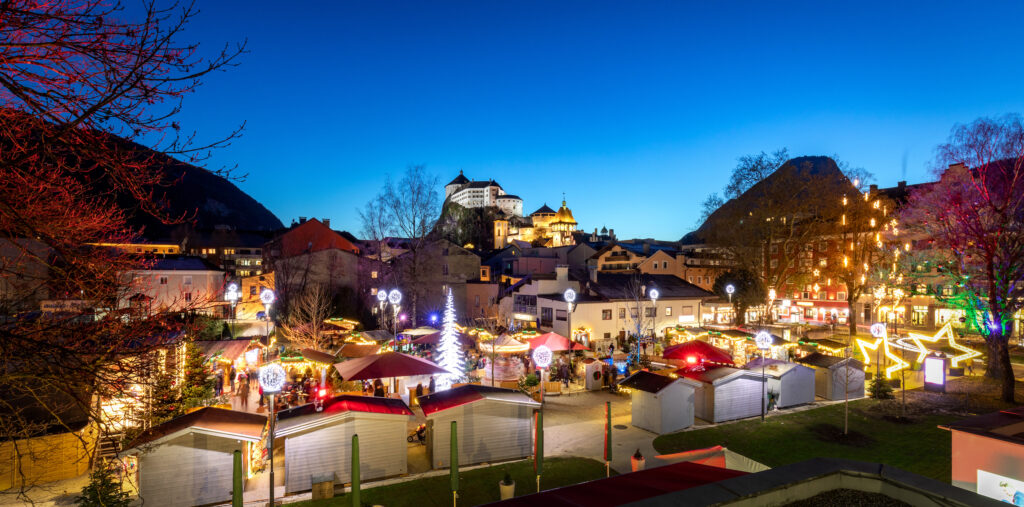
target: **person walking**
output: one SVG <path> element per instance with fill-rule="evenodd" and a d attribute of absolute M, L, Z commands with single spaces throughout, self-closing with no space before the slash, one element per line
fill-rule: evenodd
<path fill-rule="evenodd" d="M 235 391 L 236 377 L 238 373 L 234 365 L 232 363 L 229 373 L 230 390 L 233 394 Z"/>
<path fill-rule="evenodd" d="M 373 396 L 376 397 L 384 397 L 385 393 L 383 384 L 379 378 L 374 381 L 374 385 Z"/>
<path fill-rule="evenodd" d="M 429 394 L 433 394 L 435 391 L 436 386 L 435 379 L 433 376 L 431 376 L 429 382 L 428 386 L 428 390 Z"/>
<path fill-rule="evenodd" d="M 250 392 L 249 383 L 246 379 L 242 379 L 240 382 L 239 388 L 237 392 L 237 396 L 239 397 L 239 406 L 241 410 L 246 411 L 248 410 L 248 403 Z"/>

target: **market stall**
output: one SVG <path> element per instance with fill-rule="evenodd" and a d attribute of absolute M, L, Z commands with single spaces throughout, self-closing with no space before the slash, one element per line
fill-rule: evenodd
<path fill-rule="evenodd" d="M 664 350 L 662 355 L 664 359 L 673 361 L 683 368 L 698 370 L 705 368 L 720 366 L 734 366 L 735 364 L 730 354 L 703 341 L 697 340 L 693 340 L 670 346 Z"/>
<path fill-rule="evenodd" d="M 676 375 L 661 375 L 641 370 L 619 382 L 619 388 L 628 390 L 631 396 L 631 422 L 633 426 L 660 434 L 669 433 L 692 426 L 694 422 L 694 394 L 701 386 L 699 382 Z"/>
<path fill-rule="evenodd" d="M 769 393 L 769 397 L 774 399 L 774 406 L 783 408 L 815 402 L 815 372 L 812 368 L 796 363 L 767 358 L 756 358 L 745 365 L 746 369 L 759 373 L 763 371 L 767 377 L 767 389 Z"/>
<path fill-rule="evenodd" d="M 678 374 L 701 383 L 700 387 L 696 390 L 694 398 L 694 413 L 696 417 L 714 423 L 760 415 L 765 397 L 763 384 L 765 380 L 761 373 L 725 366 L 716 366 L 699 371 L 680 369 Z"/>
<path fill-rule="evenodd" d="M 458 421 L 459 464 L 464 465 L 522 458 L 532 455 L 532 431 L 534 410 L 540 408 L 540 403 L 516 390 L 469 384 L 436 393 L 420 398 L 420 404 L 426 418 L 428 427 L 427 446 L 428 457 L 435 468 L 448 467 L 450 456 L 450 421 Z"/>
<path fill-rule="evenodd" d="M 253 453 L 263 452 L 253 446 L 260 440 L 267 423 L 266 416 L 211 407 L 206 407 L 146 430 L 130 444 L 124 454 L 137 463 L 137 483 L 139 496 L 146 504 L 172 507 L 231 502 L 233 454 L 236 449 L 243 452 L 243 468 L 250 460 Z"/>
<path fill-rule="evenodd" d="M 325 400 L 322 411 L 318 412 L 311 403 L 278 413 L 274 440 L 282 439 L 285 456 L 285 486 L 287 494 L 310 490 L 312 486 L 311 477 L 332 474 L 336 484 L 351 482 L 351 443 L 353 434 L 358 434 L 360 441 L 360 479 L 365 480 L 396 476 L 407 473 L 406 437 L 408 422 L 413 413 L 403 401 L 394 399 L 342 395 Z"/>
<path fill-rule="evenodd" d="M 420 382 L 426 376 L 448 373 L 445 369 L 434 363 L 425 359 L 396 352 L 386 352 L 381 354 L 370 355 L 337 363 L 334 366 L 341 378 L 345 381 L 385 379 L 392 379 L 392 396 L 398 396 L 409 391 L 398 379 L 413 377 L 412 383 Z"/>
<path fill-rule="evenodd" d="M 815 369 L 815 394 L 827 400 L 839 400 L 861 398 L 865 396 L 865 377 L 863 363 L 854 359 L 831 356 L 818 353 L 813 353 L 797 361 Z"/>

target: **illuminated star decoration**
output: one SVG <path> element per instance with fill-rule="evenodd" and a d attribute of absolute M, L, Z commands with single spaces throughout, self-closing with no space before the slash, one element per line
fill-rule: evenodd
<path fill-rule="evenodd" d="M 887 337 L 887 333 L 883 332 L 872 342 L 858 338 L 857 342 L 865 359 L 865 365 L 870 364 L 870 357 L 868 353 L 868 349 L 872 350 L 876 350 L 881 346 L 886 357 L 891 359 L 896 363 L 892 366 L 887 367 L 885 371 L 886 377 L 891 379 L 893 373 L 902 369 L 909 367 L 909 364 L 891 351 L 889 347 L 889 342 Z M 876 331 L 873 329 L 873 333 Z"/>
<path fill-rule="evenodd" d="M 921 339 L 935 342 L 939 340 L 944 336 L 948 341 L 950 347 L 962 353 L 951 358 L 950 361 L 952 367 L 957 367 L 961 361 L 972 360 L 982 353 L 956 342 L 956 333 L 953 331 L 951 322 L 947 322 L 934 336 L 930 337 L 914 333 L 909 333 L 920 348 L 923 349 L 920 342 Z M 922 361 L 928 352 L 922 350 L 918 357 L 918 362 Z"/>

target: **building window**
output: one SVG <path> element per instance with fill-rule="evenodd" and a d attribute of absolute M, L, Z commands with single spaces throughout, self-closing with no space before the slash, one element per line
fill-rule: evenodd
<path fill-rule="evenodd" d="M 602 320 L 612 320 L 612 310 L 608 309 L 604 310 L 602 310 Z"/>
<path fill-rule="evenodd" d="M 563 321 L 567 320 L 567 310 L 558 310 L 557 309 L 555 318 L 559 321 Z"/>
<path fill-rule="evenodd" d="M 778 254 L 779 252 L 778 244 L 772 244 L 770 247 L 770 253 L 773 254 Z"/>
<path fill-rule="evenodd" d="M 827 291 L 826 291 L 823 290 L 818 293 L 818 300 L 823 301 L 827 300 Z"/>
<path fill-rule="evenodd" d="M 619 314 L 618 317 L 620 319 L 625 319 L 625 310 L 624 308 L 620 308 L 618 314 Z"/>
<path fill-rule="evenodd" d="M 668 269 L 668 263 L 667 261 L 663 261 L 663 269 Z"/>
<path fill-rule="evenodd" d="M 551 327 L 553 322 L 553 308 L 541 307 L 541 326 L 546 327 Z"/>
<path fill-rule="evenodd" d="M 951 286 L 943 286 L 941 291 L 943 296 L 952 296 L 953 294 L 953 287 Z"/>
<path fill-rule="evenodd" d="M 167 285 L 168 283 L 168 278 L 165 276 L 160 276 L 159 279 L 159 284 L 162 285 Z"/>
<path fill-rule="evenodd" d="M 773 270 L 774 269 L 778 267 L 778 259 L 771 259 L 770 262 L 770 266 Z"/>
<path fill-rule="evenodd" d="M 475 306 L 480 306 L 480 297 L 479 295 L 475 295 L 474 298 Z"/>
<path fill-rule="evenodd" d="M 611 333 L 607 332 L 605 333 L 604 334 L 604 339 L 607 340 L 611 339 Z"/>
<path fill-rule="evenodd" d="M 183 276 L 183 285 L 192 285 L 193 281 L 192 276 Z"/>
<path fill-rule="evenodd" d="M 672 306 L 671 308 L 670 306 L 665 308 L 665 316 L 672 316 Z"/>
<path fill-rule="evenodd" d="M 185 292 L 184 295 L 184 300 L 187 302 L 191 302 L 192 298 L 192 296 L 191 292 Z"/>
<path fill-rule="evenodd" d="M 225 255 L 234 255 L 235 253 L 235 249 L 227 249 L 227 248 L 223 251 Z"/>
<path fill-rule="evenodd" d="M 377 279 L 378 277 L 378 272 L 376 271 L 372 271 L 371 274 L 371 278 L 373 279 Z"/>
<path fill-rule="evenodd" d="M 249 289 L 250 296 L 256 296 L 257 294 L 257 290 L 258 286 L 252 285 Z M 376 290 L 375 288 L 373 290 L 375 295 Z"/>
<path fill-rule="evenodd" d="M 827 241 L 820 241 L 819 244 L 819 250 L 820 252 L 824 252 L 828 250 L 828 245 Z"/>
<path fill-rule="evenodd" d="M 842 291 L 841 291 L 837 293 L 837 300 L 844 301 L 846 301 L 847 297 L 847 293 Z"/>
<path fill-rule="evenodd" d="M 637 320 L 638 318 L 638 312 L 636 308 L 631 308 L 630 311 L 630 316 L 633 320 Z"/>
<path fill-rule="evenodd" d="M 649 318 L 657 316 L 656 315 L 656 307 L 647 307 L 649 308 L 644 308 L 645 312 L 645 317 Z"/>
<path fill-rule="evenodd" d="M 448 275 L 449 273 L 449 267 L 447 263 L 442 265 L 442 274 L 444 275 Z"/>

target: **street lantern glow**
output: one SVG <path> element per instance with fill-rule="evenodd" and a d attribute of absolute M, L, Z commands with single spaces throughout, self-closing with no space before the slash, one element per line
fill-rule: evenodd
<path fill-rule="evenodd" d="M 649 295 L 652 300 L 656 300 L 660 297 L 660 292 L 656 289 L 652 288 L 649 292 Z"/>
<path fill-rule="evenodd" d="M 538 368 L 547 368 L 551 363 L 553 354 L 551 349 L 545 345 L 540 345 L 533 351 L 532 357 L 535 364 Z"/>
<path fill-rule="evenodd" d="M 271 363 L 260 368 L 258 381 L 261 387 L 265 393 L 275 393 L 280 392 L 286 381 L 286 373 L 279 363 Z"/>
<path fill-rule="evenodd" d="M 564 296 L 564 300 L 568 303 L 572 303 L 575 301 L 576 297 L 576 292 L 571 288 L 567 288 L 569 289 L 566 289 L 563 295 Z"/>
<path fill-rule="evenodd" d="M 402 293 L 398 289 L 394 289 L 389 292 L 387 296 L 389 302 L 394 305 L 398 305 L 402 299 Z"/>
<path fill-rule="evenodd" d="M 884 323 L 875 323 L 870 326 L 870 331 L 872 336 L 876 338 L 881 338 L 885 337 L 886 333 L 886 327 Z"/>
<path fill-rule="evenodd" d="M 382 289 L 378 289 L 376 295 L 377 298 L 379 302 L 384 303 L 388 298 L 388 293 L 386 290 Z"/>
<path fill-rule="evenodd" d="M 240 299 L 241 295 L 238 289 L 238 285 L 235 283 L 230 283 L 227 287 L 225 293 L 225 300 L 234 303 Z"/>
<path fill-rule="evenodd" d="M 266 306 L 272 305 L 275 301 L 276 297 L 273 290 L 268 288 L 264 288 L 260 294 L 260 301 Z"/>
<path fill-rule="evenodd" d="M 734 285 L 730 284 L 726 285 L 725 290 L 727 294 L 731 295 L 735 293 L 735 289 Z"/>
<path fill-rule="evenodd" d="M 755 336 L 755 342 L 758 349 L 765 350 L 770 349 L 773 341 L 771 334 L 763 330 L 758 332 Z"/>

